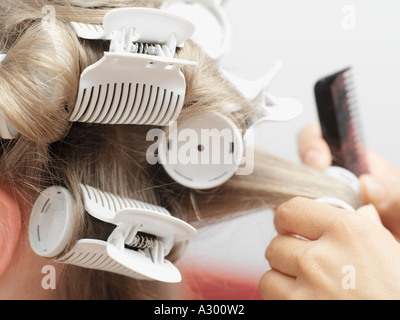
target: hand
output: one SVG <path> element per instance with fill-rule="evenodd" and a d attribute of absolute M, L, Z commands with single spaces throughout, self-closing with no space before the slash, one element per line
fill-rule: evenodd
<path fill-rule="evenodd" d="M 372 203 L 381 215 L 382 223 L 400 240 L 400 170 L 388 161 L 374 151 L 367 149 L 367 159 L 370 170 L 370 174 L 365 174 L 359 177 L 363 198 L 366 204 Z M 323 168 L 330 166 L 332 162 L 332 157 L 327 143 L 323 140 L 320 126 L 317 124 L 305 127 L 298 135 L 299 154 L 304 163 L 314 167 Z"/>
<path fill-rule="evenodd" d="M 380 224 L 377 213 L 372 206 L 367 206 L 360 209 L 355 213 L 329 206 L 309 199 L 295 198 L 277 208 L 274 222 L 278 234 L 272 241 L 266 251 L 266 257 L 272 269 L 262 277 L 259 286 L 261 295 L 266 299 L 400 299 L 400 246 L 391 233 Z"/>

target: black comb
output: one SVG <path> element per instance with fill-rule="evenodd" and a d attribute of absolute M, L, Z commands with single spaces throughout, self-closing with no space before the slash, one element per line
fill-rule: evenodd
<path fill-rule="evenodd" d="M 350 67 L 319 80 L 315 86 L 315 95 L 317 106 L 323 137 L 327 142 L 330 148 L 333 159 L 333 165 L 342 167 L 349 170 L 358 176 L 369 172 L 366 158 L 364 145 L 362 139 L 357 107 L 355 97 L 351 71 Z"/>

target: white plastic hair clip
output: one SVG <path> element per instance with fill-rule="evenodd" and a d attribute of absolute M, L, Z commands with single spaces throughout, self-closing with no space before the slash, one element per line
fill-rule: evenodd
<path fill-rule="evenodd" d="M 277 97 L 272 94 L 269 89 L 271 83 L 283 65 L 281 61 L 277 61 L 273 67 L 262 77 L 259 79 L 252 81 L 245 80 L 221 68 L 221 72 L 252 105 L 254 109 L 252 114 L 248 120 L 248 128 L 254 128 L 261 124 L 261 123 L 273 121 L 275 122 L 288 121 L 295 119 L 303 112 L 303 106 L 298 100 L 286 97 Z"/>
<path fill-rule="evenodd" d="M 241 164 L 243 153 L 243 138 L 238 128 L 230 119 L 223 115 L 210 112 L 200 113 L 180 123 L 173 123 L 167 128 L 168 132 L 159 139 L 158 150 L 159 161 L 163 166 L 166 172 L 178 183 L 189 188 L 201 190 L 210 189 L 221 185 L 230 179 L 236 172 Z"/>
<path fill-rule="evenodd" d="M 177 47 L 183 46 L 184 42 L 191 37 L 196 28 L 192 23 L 180 17 L 159 9 L 143 8 L 124 8 L 112 10 L 106 14 L 102 25 L 83 24 L 73 22 L 71 25 L 79 37 L 91 40 L 111 40 L 110 51 L 105 53 L 103 58 L 94 64 L 86 68 L 81 75 L 79 89 L 76 103 L 71 113 L 70 121 L 107 124 L 134 124 L 163 126 L 177 119 L 183 106 L 186 88 L 185 78 L 180 69 L 184 66 L 197 64 L 195 62 L 174 58 Z M 14 139 L 18 134 L 4 119 L 0 117 L 0 136 L 4 139 Z M 6 55 L 0 55 L 0 63 Z"/>
<path fill-rule="evenodd" d="M 231 26 L 226 14 L 221 5 L 221 0 L 168 0 L 162 3 L 161 9 L 178 15 L 193 22 L 196 27 L 196 31 L 193 35 L 192 40 L 198 44 L 211 58 L 219 60 L 226 53 L 231 43 Z"/>
<path fill-rule="evenodd" d="M 85 69 L 81 75 L 78 97 L 70 121 L 109 124 L 120 124 L 165 125 L 170 121 L 174 121 L 179 115 L 183 105 L 186 88 L 185 78 L 180 69 L 184 66 L 197 64 L 193 62 L 174 58 L 176 48 L 183 45 L 184 41 L 190 38 L 194 31 L 194 26 L 189 22 L 177 16 L 158 9 L 144 8 L 124 8 L 110 11 L 105 15 L 102 28 L 92 25 L 72 23 L 72 25 L 79 37 L 87 39 L 106 39 L 111 40 L 110 49 L 101 60 Z"/>
<path fill-rule="evenodd" d="M 196 230 L 184 221 L 171 216 L 167 210 L 161 207 L 103 192 L 89 186 L 81 185 L 84 207 L 86 212 L 95 218 L 108 224 L 116 226 L 107 240 L 95 239 L 80 239 L 69 252 L 56 260 L 57 262 L 70 264 L 92 269 L 107 271 L 142 280 L 156 280 L 164 282 L 179 282 L 181 278 L 180 272 L 172 263 L 165 259 L 175 243 L 189 240 L 196 234 Z M 45 190 L 38 198 L 33 207 L 29 225 L 29 238 L 32 249 L 39 255 L 44 257 L 53 258 L 61 254 L 70 242 L 73 235 L 76 217 L 78 213 L 75 201 L 70 192 L 63 187 L 53 186 Z"/>

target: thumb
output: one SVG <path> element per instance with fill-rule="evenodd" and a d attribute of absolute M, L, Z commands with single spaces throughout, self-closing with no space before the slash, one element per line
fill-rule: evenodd
<path fill-rule="evenodd" d="M 378 211 L 386 209 L 388 198 L 388 193 L 384 185 L 379 182 L 369 174 L 365 174 L 360 176 L 359 180 L 363 198 L 365 203 L 370 203 L 375 206 Z"/>
<path fill-rule="evenodd" d="M 300 131 L 297 138 L 298 142 L 299 155 L 303 163 L 310 166 L 324 169 L 328 167 L 332 164 L 332 157 L 330 149 L 326 141 L 323 139 L 320 124 L 313 124 L 307 126 Z"/>

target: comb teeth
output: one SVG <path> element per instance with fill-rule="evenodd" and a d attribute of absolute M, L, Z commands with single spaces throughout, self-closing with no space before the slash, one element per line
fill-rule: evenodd
<path fill-rule="evenodd" d="M 351 68 L 347 68 L 343 70 L 318 81 L 315 87 L 315 93 L 318 110 L 323 136 L 327 142 L 331 150 L 334 165 L 346 168 L 358 176 L 369 171 L 367 165 L 359 116 L 359 110 L 356 98 Z"/>
<path fill-rule="evenodd" d="M 344 149 L 343 153 L 347 155 L 346 158 L 347 167 L 351 169 L 352 172 L 359 176 L 364 173 L 369 172 L 366 156 L 364 141 L 364 137 L 361 122 L 360 110 L 357 98 L 354 80 L 352 70 L 349 68 L 343 75 L 347 96 L 347 101 L 349 113 L 349 124 L 351 136 L 349 138 L 350 143 L 344 145 Z"/>

